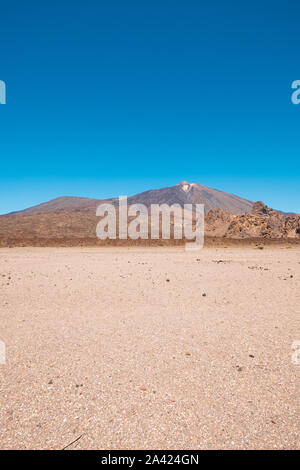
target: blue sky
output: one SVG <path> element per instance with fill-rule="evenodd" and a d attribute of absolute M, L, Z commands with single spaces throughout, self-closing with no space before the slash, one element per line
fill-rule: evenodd
<path fill-rule="evenodd" d="M 7 84 L 7 105 L 0 105 L 0 213 L 21 209 L 63 195 L 98 197 L 129 195 L 152 188 L 174 185 L 183 179 L 237 194 L 251 200 L 264 200 L 268 205 L 282 210 L 300 212 L 300 174 L 299 143 L 300 107 L 291 103 L 291 83 L 300 78 L 299 46 L 300 42 L 300 6 L 298 1 L 216 1 L 212 2 L 164 0 L 56 1 L 12 1 L 1 4 L 0 31 L 0 78 Z"/>

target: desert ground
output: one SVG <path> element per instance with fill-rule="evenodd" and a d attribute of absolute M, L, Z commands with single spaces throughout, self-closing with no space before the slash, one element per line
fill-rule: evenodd
<path fill-rule="evenodd" d="M 288 247 L 284 245 L 259 250 L 256 246 L 205 248 L 198 252 L 185 252 L 182 247 L 140 248 L 0 248 L 0 338 L 6 345 L 6 363 L 0 366 L 0 448 L 5 449 L 62 449 L 77 439 L 70 449 L 300 449 L 300 408 L 299 389 L 300 365 L 292 364 L 292 343 L 300 338 L 300 246 Z"/>

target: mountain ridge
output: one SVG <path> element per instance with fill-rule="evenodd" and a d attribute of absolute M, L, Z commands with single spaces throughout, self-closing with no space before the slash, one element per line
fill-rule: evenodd
<path fill-rule="evenodd" d="M 167 204 L 171 205 L 177 203 L 182 204 L 204 204 L 206 213 L 212 209 L 221 209 L 229 212 L 233 214 L 240 214 L 252 211 L 253 202 L 235 195 L 199 184 L 182 181 L 176 185 L 157 189 L 148 190 L 128 197 L 128 205 L 132 204 L 141 203 L 148 207 L 152 204 Z M 118 204 L 118 198 L 97 199 L 84 197 L 68 196 L 61 196 L 45 202 L 19 211 L 15 211 L 9 214 L 29 214 L 54 212 L 67 210 L 68 211 L 95 211 L 97 206 L 101 203 L 109 203 Z"/>

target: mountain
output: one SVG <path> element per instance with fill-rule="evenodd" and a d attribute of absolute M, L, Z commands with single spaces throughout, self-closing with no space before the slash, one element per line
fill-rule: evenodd
<path fill-rule="evenodd" d="M 214 189 L 199 184 L 189 183 L 184 181 L 174 186 L 144 192 L 128 197 L 128 204 L 142 203 L 148 207 L 152 204 L 166 204 L 171 205 L 175 203 L 184 204 L 193 203 L 204 204 L 206 213 L 207 211 L 218 208 L 233 214 L 243 214 L 251 211 L 253 204 L 252 202 L 234 195 Z M 94 199 L 78 197 L 60 197 L 15 213 L 20 214 L 27 214 L 48 213 L 64 211 L 90 211 L 95 212 L 97 206 L 103 202 L 110 202 L 114 204 L 118 204 L 118 198 L 104 199 Z"/>
<path fill-rule="evenodd" d="M 253 203 L 240 197 L 198 184 L 192 184 L 184 181 L 174 186 L 144 192 L 128 197 L 128 205 L 136 203 L 142 203 L 147 206 L 154 204 L 171 204 L 203 203 L 205 207 L 205 240 L 219 239 L 221 243 L 222 238 L 234 240 L 250 239 L 261 240 L 287 240 L 300 241 L 300 215 L 286 214 L 269 208 L 262 202 Z M 102 242 L 96 238 L 96 228 L 100 218 L 96 216 L 96 208 L 100 203 L 110 202 L 118 206 L 118 199 L 94 199 L 79 197 L 60 197 L 22 211 L 0 216 L 0 246 L 59 246 L 115 244 L 121 242 L 112 240 Z M 148 239 L 148 245 L 156 244 L 161 241 Z M 182 241 L 171 240 L 162 244 L 182 243 Z M 122 244 L 134 244 L 133 240 L 122 240 Z"/>
<path fill-rule="evenodd" d="M 216 209 L 218 208 L 229 212 L 233 214 L 240 214 L 252 211 L 253 202 L 247 200 L 231 194 L 214 189 L 198 184 L 183 181 L 174 186 L 160 189 L 147 191 L 128 198 L 128 204 L 138 203 L 142 203 L 148 206 L 152 204 L 161 204 L 165 203 L 171 205 L 175 203 L 184 204 L 193 203 L 204 204 L 206 213 L 207 212 L 212 209 Z"/>

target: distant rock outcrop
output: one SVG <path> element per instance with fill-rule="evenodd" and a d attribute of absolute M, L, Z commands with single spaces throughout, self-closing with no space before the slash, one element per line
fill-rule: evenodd
<path fill-rule="evenodd" d="M 268 208 L 261 200 L 253 204 L 252 212 L 240 215 L 234 215 L 221 211 L 210 211 L 206 217 L 206 235 L 221 236 L 228 238 L 266 238 L 270 239 L 287 238 L 300 238 L 300 215 L 291 216 L 287 216 L 275 210 Z"/>

